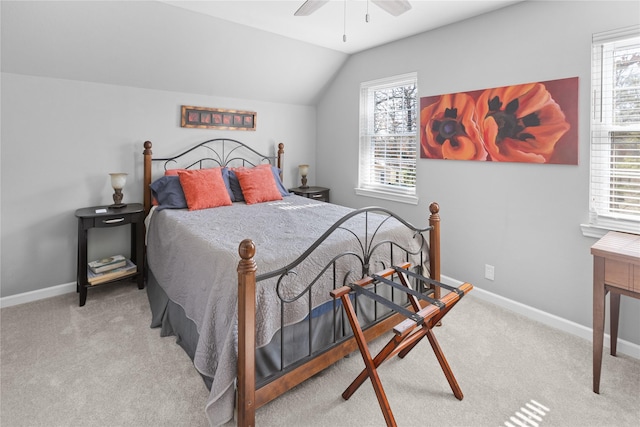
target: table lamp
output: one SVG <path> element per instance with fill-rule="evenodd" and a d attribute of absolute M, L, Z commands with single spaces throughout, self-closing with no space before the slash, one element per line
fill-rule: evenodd
<path fill-rule="evenodd" d="M 114 191 L 113 197 L 114 203 L 108 207 L 115 208 L 122 208 L 127 205 L 122 203 L 123 195 L 122 190 L 125 186 L 127 177 L 127 173 L 110 173 L 111 180 L 111 184 L 115 192 Z"/>
<path fill-rule="evenodd" d="M 299 187 L 304 189 L 308 188 L 307 183 L 307 178 L 309 166 L 310 165 L 304 164 L 298 166 L 300 175 L 301 175 L 301 179 L 302 185 Z"/>

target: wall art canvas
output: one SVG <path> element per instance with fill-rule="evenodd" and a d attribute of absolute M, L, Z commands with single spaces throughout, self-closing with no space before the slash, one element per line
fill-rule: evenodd
<path fill-rule="evenodd" d="M 194 128 L 208 128 L 224 130 L 255 130 L 256 126 L 257 112 L 234 110 L 203 107 L 181 106 L 181 127 Z"/>
<path fill-rule="evenodd" d="M 424 97 L 420 99 L 420 158 L 510 162 L 563 164 L 578 165 L 578 77 L 522 84 L 443 95 Z"/>

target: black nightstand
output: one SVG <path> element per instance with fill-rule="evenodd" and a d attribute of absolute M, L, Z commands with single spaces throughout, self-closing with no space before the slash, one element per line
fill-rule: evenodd
<path fill-rule="evenodd" d="M 79 292 L 79 306 L 85 305 L 87 296 L 87 289 L 91 287 L 123 280 L 136 280 L 139 289 L 144 289 L 144 209 L 142 204 L 131 203 L 122 208 L 115 209 L 108 206 L 101 206 L 89 207 L 76 210 L 75 215 L 78 219 L 78 241 L 77 264 L 77 292 Z M 87 236 L 89 228 L 107 228 L 121 226 L 131 224 L 131 260 L 138 268 L 134 271 L 111 280 L 107 280 L 95 285 L 91 285 L 88 280 L 87 273 L 88 266 L 87 251 Z"/>
<path fill-rule="evenodd" d="M 294 188 L 290 188 L 289 191 L 297 195 L 324 202 L 329 202 L 329 195 L 330 189 L 323 187 L 310 186 L 307 188 L 302 188 L 298 187 Z"/>

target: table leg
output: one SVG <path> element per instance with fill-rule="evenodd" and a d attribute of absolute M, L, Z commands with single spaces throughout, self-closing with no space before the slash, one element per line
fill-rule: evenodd
<path fill-rule="evenodd" d="M 136 278 L 138 289 L 144 289 L 144 251 L 143 253 L 144 246 L 142 242 L 144 242 L 143 225 L 138 223 L 132 223 L 131 236 L 131 253 L 137 266 L 138 270 L 138 274 Z"/>
<path fill-rule="evenodd" d="M 595 256 L 594 261 L 593 286 L 593 391 L 599 394 L 599 389 L 600 381 L 603 346 L 605 315 L 605 294 L 606 296 L 604 281 L 604 258 Z"/>
<path fill-rule="evenodd" d="M 84 306 L 86 302 L 87 296 L 87 245 L 88 231 L 84 220 L 80 218 L 78 221 L 78 245 L 77 268 L 77 292 L 79 292 L 79 306 Z"/>
<path fill-rule="evenodd" d="M 621 294 L 613 291 L 609 292 L 610 298 L 610 354 L 614 356 L 616 355 L 617 345 L 618 328 L 619 322 L 619 314 L 620 300 Z"/>
<path fill-rule="evenodd" d="M 87 288 L 83 286 L 81 286 L 80 289 L 79 302 L 79 306 L 83 306 L 86 304 L 87 294 Z"/>

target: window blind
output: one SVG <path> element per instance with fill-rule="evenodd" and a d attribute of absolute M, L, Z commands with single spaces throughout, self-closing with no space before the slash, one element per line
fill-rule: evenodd
<path fill-rule="evenodd" d="M 590 187 L 592 222 L 630 221 L 637 222 L 636 226 L 640 231 L 640 25 L 593 35 L 592 47 L 592 106 L 591 129 L 591 183 Z"/>
<path fill-rule="evenodd" d="M 415 195 L 418 120 L 417 107 L 417 78 L 415 73 L 362 83 L 361 83 L 359 188 L 382 192 Z"/>

